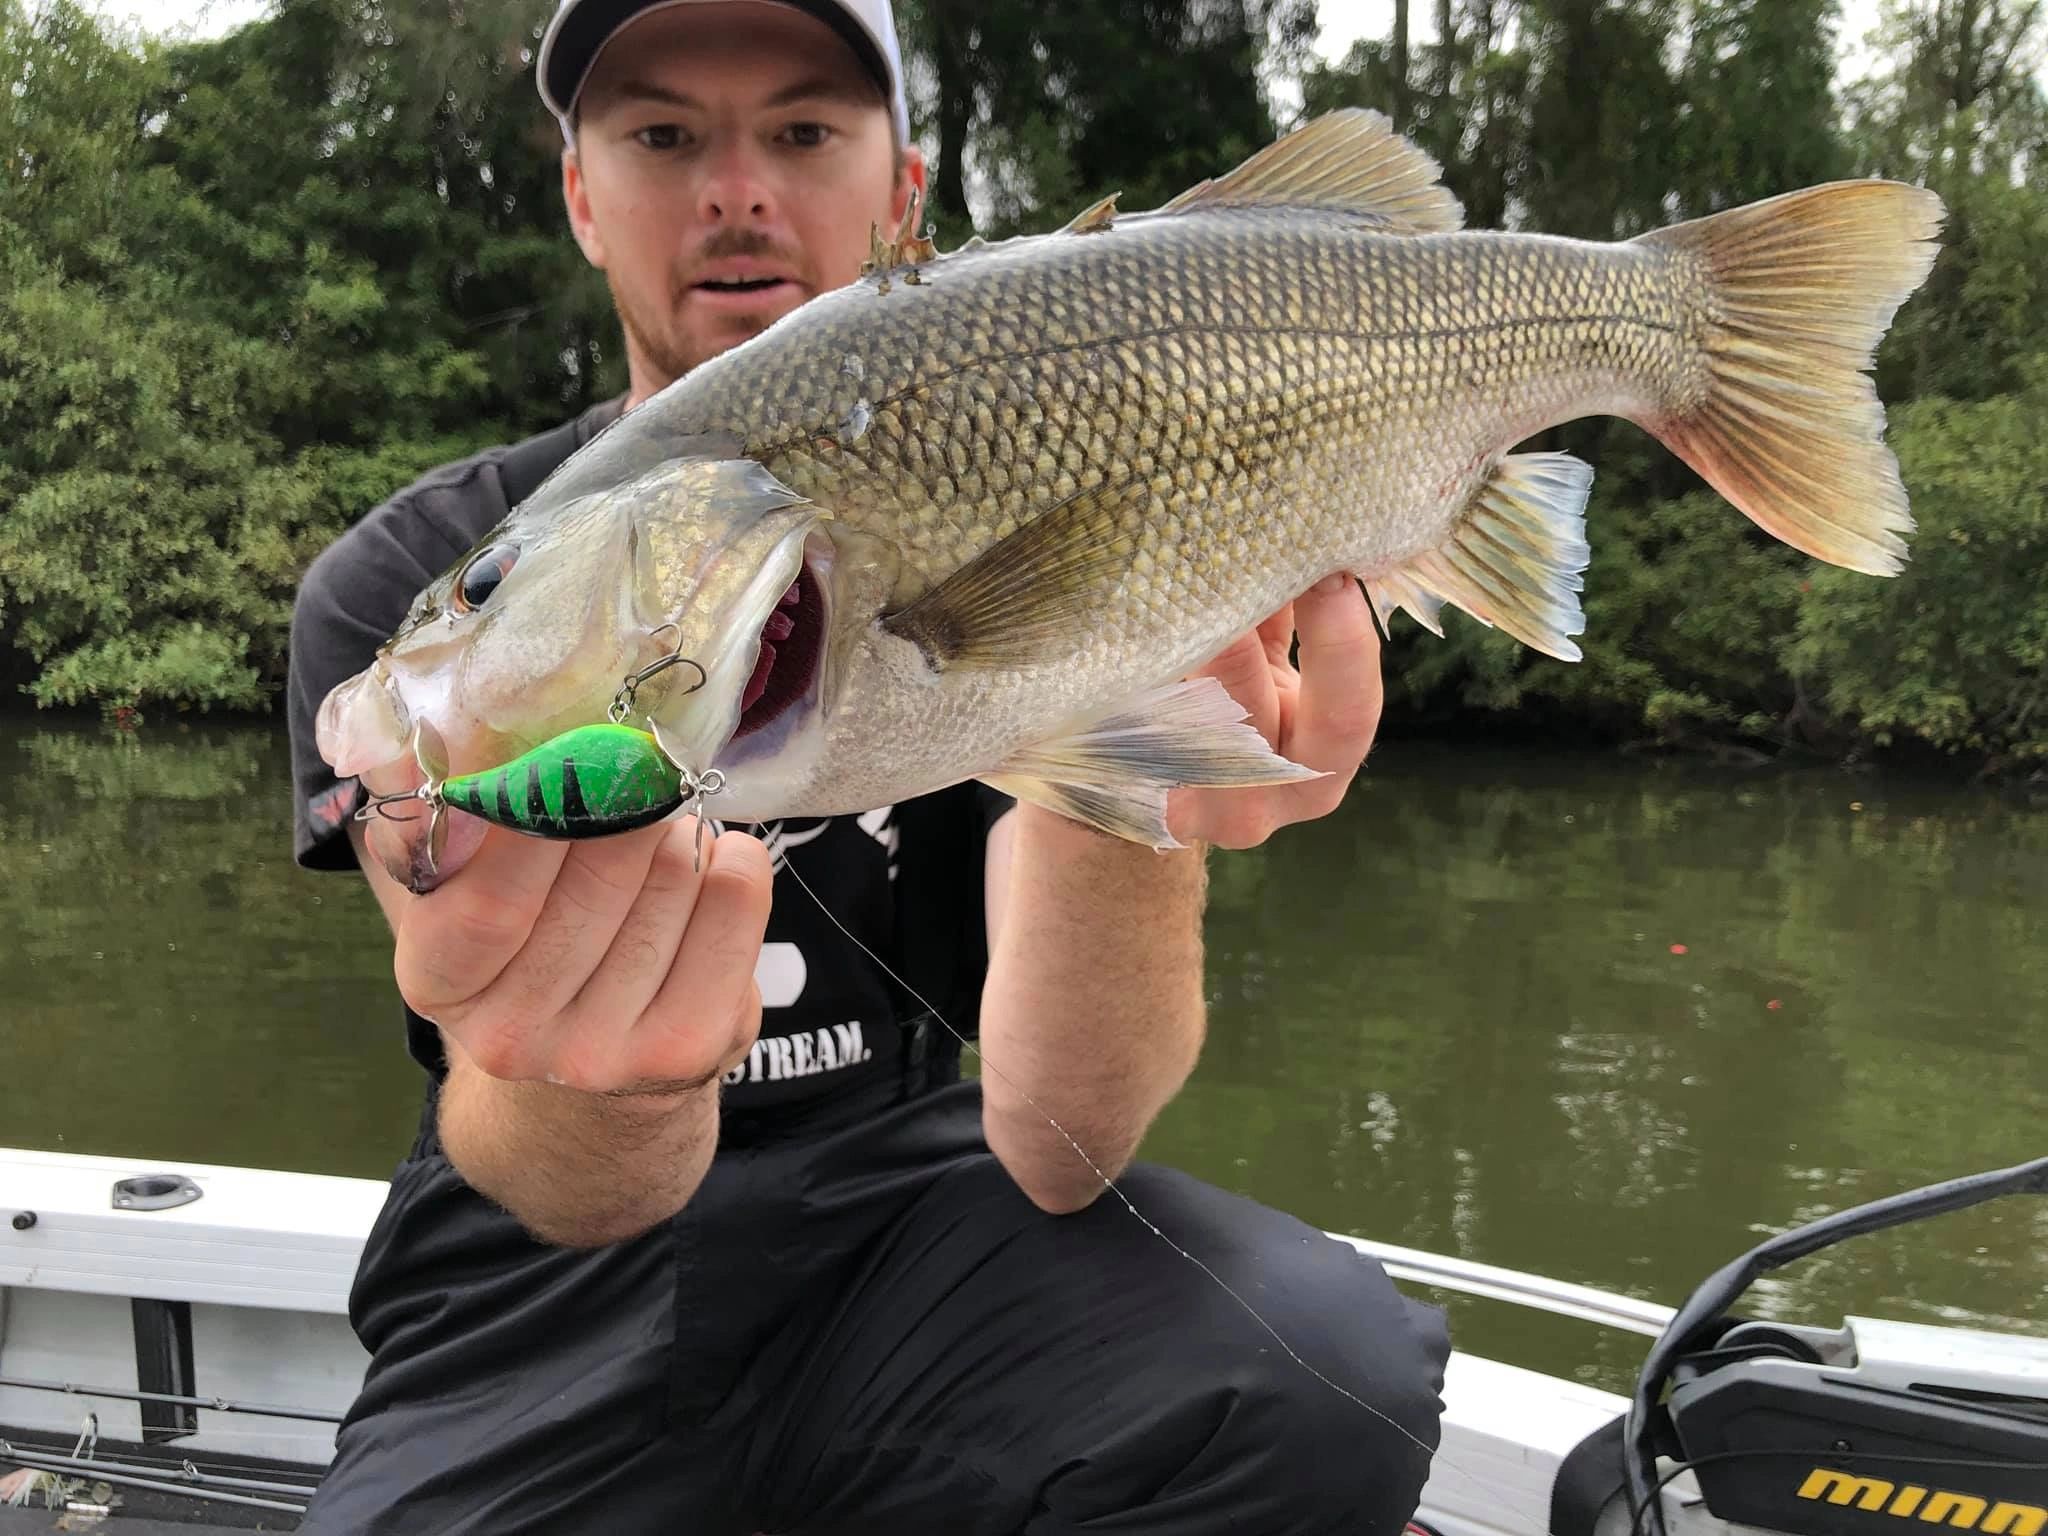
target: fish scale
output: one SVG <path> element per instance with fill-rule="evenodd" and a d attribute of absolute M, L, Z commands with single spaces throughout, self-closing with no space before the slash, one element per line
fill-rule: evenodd
<path fill-rule="evenodd" d="M 1883 575 L 1898 569 L 1911 521 L 1867 371 L 1877 340 L 1931 265 L 1941 204 L 1925 190 L 1874 180 L 1811 188 L 1614 244 L 1463 229 L 1431 162 L 1372 112 L 1327 116 L 1153 213 L 1122 215 L 1105 201 L 1060 232 L 938 254 L 904 238 L 860 281 L 820 297 L 660 392 L 573 457 L 491 537 L 522 551 L 460 659 L 402 633 L 387 650 L 389 672 L 334 705 L 330 737 L 374 756 L 421 697 L 455 751 L 519 750 L 605 706 L 623 668 L 645 668 L 665 643 L 701 669 L 686 692 L 675 668 L 642 702 L 693 772 L 717 764 L 728 780 L 720 811 L 742 819 L 858 812 L 977 776 L 1126 837 L 1165 846 L 1164 795 L 1172 785 L 1274 783 L 1304 775 L 1243 727 L 1219 688 L 1178 680 L 1331 571 L 1361 577 L 1383 619 L 1400 609 L 1434 630 L 1447 603 L 1565 660 L 1577 658 L 1588 466 L 1515 446 L 1549 425 L 1599 412 L 1638 421 L 1767 531 L 1822 559 Z M 822 572 L 818 675 L 781 687 L 785 715 L 733 737 L 767 612 L 802 560 Z M 592 640 L 590 613 L 632 615 L 615 638 Z M 436 613 L 460 569 L 421 599 Z"/>
<path fill-rule="evenodd" d="M 998 754 L 1083 705 L 1194 666 L 1335 564 L 1392 565 L 1441 543 L 1489 457 L 1539 423 L 1552 401 L 1639 362 L 1672 324 L 1653 253 L 1605 251 L 1581 295 L 1547 241 L 1512 237 L 1363 235 L 1339 213 L 1261 210 L 1128 221 L 1056 275 L 1101 306 L 1082 315 L 1029 265 L 970 284 L 966 257 L 954 284 L 942 259 L 924 284 L 875 293 L 872 281 L 834 299 L 843 321 L 817 324 L 802 356 L 763 367 L 741 352 L 705 370 L 673 419 L 684 434 L 744 433 L 747 421 L 769 417 L 779 430 L 746 438 L 748 455 L 849 526 L 901 542 L 922 591 L 1076 491 L 1132 477 L 1151 489 L 1127 514 L 1142 557 L 1072 649 L 1046 666 L 1060 675 L 994 679 L 959 702 L 958 724 L 1003 720 L 1010 737 L 975 744 Z M 835 749 L 872 734 L 899 741 L 953 739 L 931 725 L 930 700 L 907 694 L 847 713 L 835 728 Z M 1521 264 L 1520 302 L 1481 325 L 1448 312 L 1447 292 L 1471 292 L 1482 266 Z M 834 356 L 859 348 L 874 422 L 858 446 L 819 446 L 848 405 Z M 962 335 L 960 363 L 890 372 L 900 340 L 931 332 Z M 1043 313 L 1048 339 L 1005 355 L 990 314 Z M 939 446 L 957 471 L 943 484 L 918 473 Z M 821 383 L 836 388 L 806 415 L 787 408 Z M 905 746 L 913 761 L 943 772 L 945 751 Z M 841 794 L 865 799 L 875 787 L 842 780 Z M 1341 311 L 1320 326 L 1303 318 Z"/>

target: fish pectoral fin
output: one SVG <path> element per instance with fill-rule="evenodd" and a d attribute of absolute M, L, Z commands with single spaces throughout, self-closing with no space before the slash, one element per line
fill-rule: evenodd
<path fill-rule="evenodd" d="M 1339 208 L 1370 217 L 1388 233 L 1432 234 L 1457 232 L 1463 225 L 1463 209 L 1455 196 L 1441 184 L 1441 167 L 1430 155 L 1396 132 L 1386 115 L 1366 109 L 1346 109 L 1324 115 L 1255 154 L 1230 172 L 1185 190 L 1158 210 L 1167 213 L 1198 207 L 1250 206 Z"/>
<path fill-rule="evenodd" d="M 1177 787 L 1241 787 L 1301 781 L 1325 776 L 1280 756 L 1246 720 L 1246 712 L 1213 676 L 1173 682 L 1076 724 L 1071 730 L 1013 754 L 982 781 L 1019 799 L 1035 803 L 1118 837 L 1162 850 L 1181 847 L 1166 825 L 1167 793 Z"/>
<path fill-rule="evenodd" d="M 929 591 L 878 621 L 885 631 L 918 644 L 935 670 L 951 667 L 1002 668 L 1040 661 L 1088 625 L 1091 610 L 1107 597 L 1128 569 L 1136 549 L 1137 517 L 1144 491 L 1130 481 L 1078 492 L 975 556 Z"/>
<path fill-rule="evenodd" d="M 1577 597 L 1591 552 L 1584 536 L 1584 511 L 1594 472 L 1585 462 L 1563 453 L 1528 453 L 1504 457 L 1475 495 L 1447 543 L 1366 584 L 1369 596 L 1384 622 L 1394 606 L 1403 607 L 1439 636 L 1438 611 L 1447 601 L 1543 653 L 1568 661 L 1580 660 L 1581 651 L 1568 637 L 1584 632 L 1584 616 Z"/>

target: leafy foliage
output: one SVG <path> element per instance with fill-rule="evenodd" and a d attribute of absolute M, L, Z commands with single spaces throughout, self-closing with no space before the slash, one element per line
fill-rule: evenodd
<path fill-rule="evenodd" d="M 1971 402 L 1934 398 L 1913 402 L 1896 415 L 1892 433 L 1913 493 L 1918 526 L 1913 559 L 1897 580 L 1871 584 L 1830 569 L 1816 573 L 1800 609 L 1790 664 L 1833 715 L 1857 722 L 1861 733 L 1877 745 L 1914 738 L 1944 752 L 2037 764 L 2048 755 L 2048 591 L 2041 579 L 2048 555 L 2048 355 L 2037 355 L 2026 367 L 2027 384 L 2020 393 Z"/>
<path fill-rule="evenodd" d="M 1311 63 L 1313 0 L 903 0 L 899 12 L 942 241 L 1051 228 L 1106 191 L 1144 208 L 1235 162 L 1274 135 L 1295 84 L 1305 114 L 1358 103 L 1388 110 L 1439 160 L 1471 223 L 1611 239 L 1839 175 L 1886 174 L 1932 185 L 1951 209 L 1942 258 L 1881 349 L 1877 377 L 1920 526 L 1905 575 L 1888 583 L 1827 570 L 1763 537 L 1641 431 L 1598 419 L 1547 435 L 1596 464 L 1584 663 L 1549 662 L 1455 614 L 1444 641 L 1399 624 L 1388 659 L 1410 721 L 1520 720 L 1606 737 L 1748 750 L 1913 748 L 2000 767 L 2048 757 L 2048 600 L 2037 591 L 2048 521 L 2048 281 L 2037 253 L 2048 246 L 2048 5 L 2039 0 L 1886 0 L 1867 75 L 1840 83 L 1840 0 L 1439 0 L 1396 7 L 1396 35 L 1359 42 L 1340 64 Z M 45 705 L 260 709 L 275 695 L 296 576 L 324 542 L 422 468 L 561 419 L 621 386 L 623 360 L 605 291 L 562 227 L 556 130 L 532 94 L 531 59 L 549 1 L 276 0 L 271 16 L 214 42 L 165 44 L 112 33 L 72 0 L 0 0 L 0 643 L 0 672 Z"/>
<path fill-rule="evenodd" d="M 69 0 L 29 13 L 16 4 L 0 12 L 0 141 L 10 146 L 0 198 L 0 631 L 37 666 L 30 690 L 39 703 L 264 708 L 281 673 L 293 589 L 312 555 L 376 501 L 431 464 L 577 409 L 606 387 L 603 294 L 559 232 L 517 45 L 537 6 L 477 5 L 432 27 L 354 0 L 298 0 L 217 44 L 165 47 L 113 38 Z"/>
<path fill-rule="evenodd" d="M 1150 208 L 1246 156 L 1273 138 L 1274 122 L 1259 88 L 1261 66 L 1298 62 L 1313 31 L 1313 7 L 1304 0 L 1150 0 L 1144 5 L 1104 5 L 1098 0 L 1040 0 L 1032 5 L 990 4 L 985 0 L 910 0 L 901 13 L 911 52 L 930 73 L 937 140 L 933 203 L 943 220 L 966 232 L 970 168 L 986 186 L 984 232 L 993 235 L 1038 227 L 1064 207 L 1069 215 L 1109 192 L 1120 192 L 1125 209 Z"/>

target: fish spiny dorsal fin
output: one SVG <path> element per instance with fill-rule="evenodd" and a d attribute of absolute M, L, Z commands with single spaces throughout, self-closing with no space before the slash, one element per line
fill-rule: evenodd
<path fill-rule="evenodd" d="M 1061 232 L 1071 234 L 1085 234 L 1106 231 L 1112 227 L 1116 213 L 1120 192 L 1113 192 L 1076 216 Z"/>
<path fill-rule="evenodd" d="M 1440 183 L 1441 168 L 1431 156 L 1395 132 L 1385 115 L 1366 109 L 1345 109 L 1319 118 L 1264 149 L 1227 174 L 1188 189 L 1159 209 L 1162 214 L 1198 207 L 1315 207 L 1344 209 L 1379 221 L 1389 233 L 1430 234 L 1455 232 L 1462 227 L 1463 211 L 1455 196 Z"/>

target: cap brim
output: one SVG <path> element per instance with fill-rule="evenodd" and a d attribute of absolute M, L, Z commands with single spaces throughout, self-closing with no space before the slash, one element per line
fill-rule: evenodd
<path fill-rule="evenodd" d="M 545 104 L 566 126 L 573 116 L 584 80 L 601 52 L 619 30 L 645 13 L 703 0 L 582 0 L 558 12 L 543 41 L 539 63 L 539 90 Z M 845 41 L 874 80 L 893 113 L 899 93 L 880 45 L 848 9 L 832 0 L 764 0 L 798 9 L 825 24 Z"/>

